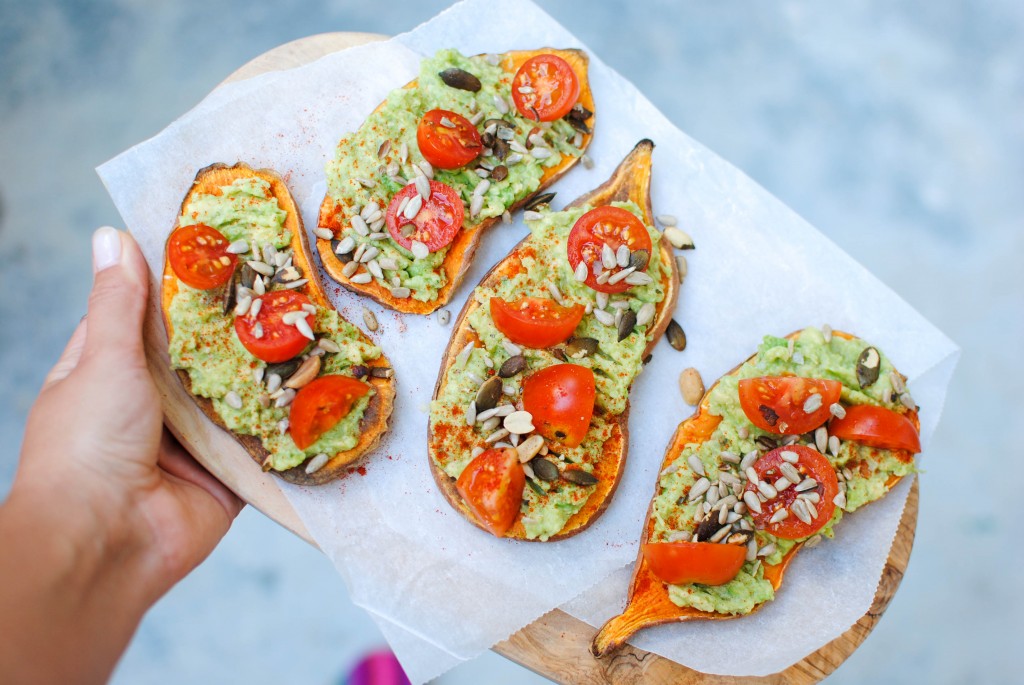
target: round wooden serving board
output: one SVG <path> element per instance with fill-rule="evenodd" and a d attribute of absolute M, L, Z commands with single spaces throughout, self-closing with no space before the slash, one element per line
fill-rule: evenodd
<path fill-rule="evenodd" d="M 641 683 L 647 685 L 732 683 L 749 682 L 789 684 L 816 683 L 834 671 L 864 640 L 881 617 L 899 585 L 908 563 L 914 538 L 918 508 L 918 484 L 915 480 L 874 601 L 868 612 L 845 633 L 806 658 L 779 673 L 759 678 L 725 677 L 701 673 L 628 645 L 613 656 L 597 661 L 588 651 L 595 629 L 557 608 L 493 647 L 496 652 L 548 678 L 566 684 Z M 187 395 L 169 365 L 166 338 L 156 299 L 159 287 L 153 287 L 145 333 L 148 362 L 163 398 L 166 424 L 206 468 L 252 506 L 308 542 L 315 544 L 301 520 L 273 481 L 229 435 L 212 424 Z M 282 45 L 252 60 L 229 77 L 225 84 L 267 72 L 303 65 L 329 53 L 387 38 L 376 34 L 338 32 L 312 36 Z"/>

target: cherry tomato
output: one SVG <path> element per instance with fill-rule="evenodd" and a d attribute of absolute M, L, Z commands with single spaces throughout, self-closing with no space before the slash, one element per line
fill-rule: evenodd
<path fill-rule="evenodd" d="M 745 560 L 746 546 L 705 542 L 662 542 L 660 543 L 643 543 L 641 547 L 642 553 L 652 573 L 661 581 L 671 584 L 683 584 L 696 583 L 706 585 L 722 585 L 732 580 L 739 572 Z"/>
<path fill-rule="evenodd" d="M 400 245 L 407 249 L 411 249 L 412 240 L 426 244 L 429 251 L 434 252 L 450 244 L 462 226 L 464 217 L 464 206 L 460 196 L 453 188 L 443 183 L 431 180 L 429 184 L 431 192 L 429 199 L 423 202 L 421 208 L 412 220 L 408 219 L 404 212 L 400 214 L 398 210 L 406 197 L 411 201 L 419 194 L 414 184 L 407 185 L 393 197 L 386 212 L 386 223 L 392 238 Z"/>
<path fill-rule="evenodd" d="M 562 342 L 569 338 L 584 316 L 585 308 L 578 304 L 568 307 L 564 307 L 549 299 L 532 297 L 523 297 L 510 303 L 493 296 L 490 300 L 490 312 L 496 328 L 514 343 L 533 348 L 546 348 Z"/>
<path fill-rule="evenodd" d="M 525 475 L 515 448 L 488 449 L 476 457 L 465 468 L 457 480 L 456 489 L 479 522 L 492 534 L 500 537 L 512 526 L 519 511 L 525 484 Z"/>
<path fill-rule="evenodd" d="M 793 376 L 742 378 L 739 382 L 739 397 L 741 406 L 748 419 L 759 428 L 765 431 L 778 434 L 798 434 L 807 432 L 823 425 L 830 415 L 830 405 L 839 401 L 843 384 L 835 380 L 813 379 Z M 810 399 L 815 394 L 820 395 L 820 402 Z M 804 406 L 812 406 L 811 411 L 805 411 Z M 809 400 L 813 403 L 806 405 Z"/>
<path fill-rule="evenodd" d="M 289 431 L 296 446 L 303 451 L 313 444 L 325 433 L 335 426 L 349 413 L 355 402 L 369 392 L 369 385 L 350 377 L 338 375 L 325 375 L 317 378 L 301 388 L 296 395 L 291 405 L 289 415 Z"/>
<path fill-rule="evenodd" d="M 235 329 L 240 342 L 251 354 L 268 363 L 274 363 L 289 360 L 301 352 L 311 341 L 301 333 L 295 325 L 283 323 L 282 317 L 287 313 L 302 310 L 302 305 L 311 303 L 306 296 L 291 289 L 271 292 L 255 298 L 253 302 L 262 301 L 256 318 L 248 314 L 235 317 Z M 315 319 L 313 314 L 307 314 L 306 320 L 312 328 Z"/>
<path fill-rule="evenodd" d="M 483 147 L 480 134 L 475 126 L 468 120 L 457 113 L 440 109 L 433 109 L 424 114 L 417 128 L 417 142 L 420 150 L 426 160 L 435 167 L 443 169 L 455 169 L 468 163 L 479 155 Z M 446 126 L 445 121 L 450 122 L 453 126 Z"/>
<path fill-rule="evenodd" d="M 570 65 L 564 59 L 552 54 L 541 54 L 526 61 L 519 69 L 513 79 L 512 86 L 512 96 L 517 109 L 523 116 L 536 121 L 553 121 L 566 115 L 572 108 L 579 96 L 580 88 L 578 78 Z"/>
<path fill-rule="evenodd" d="M 828 432 L 843 440 L 852 440 L 870 446 L 885 449 L 901 449 L 916 453 L 921 451 L 920 441 L 917 429 L 908 417 L 883 407 L 871 405 L 855 405 L 846 408 L 846 414 L 842 419 L 836 418 L 831 421 Z"/>
<path fill-rule="evenodd" d="M 794 513 L 793 506 L 799 494 L 792 483 L 761 504 L 762 511 L 758 513 L 751 511 L 756 527 L 767 531 L 776 537 L 794 540 L 811 536 L 827 524 L 832 517 L 835 508 L 834 499 L 838 493 L 838 480 L 834 469 L 827 457 L 808 447 L 800 445 L 778 447 L 767 453 L 752 465 L 759 479 L 772 486 L 784 475 L 780 465 L 785 461 L 781 455 L 787 451 L 797 454 L 799 460 L 793 465 L 804 479 L 811 478 L 817 482 L 817 486 L 803 493 L 818 493 L 819 502 L 809 502 L 813 508 L 807 510 L 811 523 L 804 522 Z M 788 510 L 785 518 L 774 523 L 768 522 L 781 509 Z M 760 490 L 749 481 L 745 489 L 756 494 Z"/>
<path fill-rule="evenodd" d="M 189 226 L 181 227 L 172 232 L 168 245 L 168 256 L 172 269 L 177 277 L 187 285 L 195 289 L 206 290 L 221 286 L 230 279 L 237 261 L 237 256 L 227 252 L 228 240 L 218 231 L 202 223 Z"/>
<path fill-rule="evenodd" d="M 531 414 L 538 433 L 544 437 L 570 447 L 579 446 L 585 437 L 593 414 L 596 392 L 594 374 L 589 368 L 573 364 L 565 363 L 544 368 L 533 373 L 523 380 L 523 407 Z"/>
<path fill-rule="evenodd" d="M 624 209 L 610 206 L 602 206 L 587 212 L 579 218 L 571 230 L 567 242 L 567 255 L 570 266 L 575 270 L 580 262 L 584 262 L 588 268 L 588 275 L 585 284 L 595 290 L 608 293 L 620 293 L 630 289 L 631 285 L 622 280 L 612 284 L 598 282 L 593 269 L 594 262 L 602 262 L 603 245 L 607 244 L 614 253 L 620 245 L 626 245 L 630 251 L 645 250 L 649 258 L 651 254 L 652 246 L 650 235 L 642 222 L 630 212 Z M 621 270 L 617 265 L 610 270 L 612 275 Z"/>

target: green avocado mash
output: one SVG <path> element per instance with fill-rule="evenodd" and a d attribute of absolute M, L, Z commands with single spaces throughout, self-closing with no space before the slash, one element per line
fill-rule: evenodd
<path fill-rule="evenodd" d="M 721 467 L 730 465 L 721 458 L 723 453 L 740 456 L 766 450 L 756 442 L 760 436 L 770 436 L 751 423 L 740 405 L 737 386 L 741 378 L 787 375 L 836 380 L 843 383 L 841 405 L 871 404 L 893 409 L 901 405 L 892 378 L 898 377 L 890 361 L 882 355 L 878 380 L 862 389 L 856 377 L 857 360 L 868 344 L 861 339 L 827 338 L 817 328 L 807 328 L 791 343 L 788 339 L 766 336 L 755 357 L 741 366 L 736 375 L 723 376 L 709 393 L 709 412 L 722 418 L 710 439 L 700 444 L 687 444 L 678 457 L 662 471 L 651 515 L 653 526 L 651 542 L 691 541 L 699 520 L 712 505 L 703 495 L 689 502 L 690 489 L 699 478 L 687 461 L 696 455 L 714 487 L 726 486 L 724 495 L 719 491 L 720 498 L 742 494 L 742 485 L 737 491 L 719 478 Z M 798 540 L 780 539 L 763 530 L 755 530 L 754 543 L 738 577 L 721 586 L 689 585 L 668 585 L 670 599 L 679 606 L 720 613 L 745 614 L 774 596 L 771 584 L 764 576 L 762 564 L 778 564 Z M 885 495 L 889 476 L 902 476 L 916 472 L 913 460 L 904 460 L 891 451 L 848 442 L 841 443 L 836 453 L 827 448 L 826 455 L 838 473 L 840 493 L 832 519 L 816 534 L 803 539 L 814 544 L 823 537 L 833 537 L 835 524 L 846 514 Z M 739 515 L 732 530 L 754 530 L 745 506 L 740 500 L 732 506 Z M 815 448 L 814 437 L 794 435 L 795 443 Z M 730 470 L 746 483 L 739 467 Z"/>
<path fill-rule="evenodd" d="M 562 119 L 551 122 L 535 122 L 521 117 L 513 104 L 500 108 L 495 99 L 510 103 L 513 74 L 487 56 L 467 57 L 450 48 L 422 61 L 416 88 L 400 88 L 391 92 L 378 111 L 373 112 L 358 130 L 340 140 L 334 158 L 327 166 L 328 195 L 339 208 L 335 219 L 342 229 L 336 238 L 352 237 L 357 251 L 362 244 L 379 250 L 374 259 L 382 266 L 382 277 L 373 277 L 386 288 L 409 288 L 414 299 L 432 302 L 448 279 L 441 267 L 447 246 L 419 259 L 391 239 L 383 217 L 394 194 L 424 172 L 420 165 L 425 161 L 416 142 L 417 125 L 425 112 L 437 108 L 459 113 L 486 132 L 488 119 L 502 119 L 514 127 L 510 154 L 501 161 L 489 147 L 479 159 L 455 170 L 432 169 L 433 178 L 454 188 L 464 201 L 465 217 L 463 230 L 474 231 L 483 220 L 501 216 L 508 208 L 537 190 L 545 168 L 559 164 L 566 155 L 580 157 L 581 140 L 573 126 Z M 445 85 L 438 73 L 457 67 L 476 75 L 482 86 L 476 93 Z M 484 180 L 475 170 L 489 170 L 504 165 L 508 175 L 501 181 L 490 175 L 479 213 L 471 212 L 475 190 Z M 537 127 L 550 155 L 541 159 L 524 148 L 534 145 L 527 137 Z"/>
<path fill-rule="evenodd" d="M 248 352 L 239 341 L 234 328 L 234 313 L 223 314 L 223 289 L 196 290 L 179 281 L 168 314 L 173 331 L 169 347 L 172 368 L 187 370 L 194 395 L 209 398 L 225 425 L 234 432 L 259 437 L 271 455 L 271 466 L 276 470 L 285 470 L 300 464 L 309 457 L 322 453 L 330 455 L 353 448 L 359 440 L 359 424 L 371 395 L 364 396 L 340 422 L 304 451 L 297 448 L 281 422 L 287 420 L 290 408 L 276 406 L 265 384 L 256 380 L 268 365 Z M 201 194 L 195 195 L 178 220 L 181 226 L 201 223 L 220 231 L 229 241 L 244 240 L 257 252 L 268 245 L 285 254 L 289 248 L 291 236 L 284 228 L 285 213 L 274 198 L 266 180 L 242 179 L 221 188 L 221 195 Z M 358 330 L 329 308 L 318 308 L 314 330 L 319 338 L 330 338 L 342 349 L 340 353 L 323 355 L 321 374 L 346 373 L 352 366 L 378 358 L 381 350 L 364 340 Z M 235 393 L 240 402 L 228 403 L 228 393 Z M 240 260 L 259 258 L 250 253 L 239 255 Z"/>
<path fill-rule="evenodd" d="M 474 348 L 464 364 L 456 363 L 449 369 L 445 388 L 431 406 L 431 429 L 438 435 L 440 425 L 465 426 L 464 410 L 476 396 L 480 383 L 514 354 L 509 342 L 496 328 L 490 316 L 489 301 L 493 296 L 509 301 L 528 296 L 551 298 L 548 282 L 557 286 L 567 307 L 577 303 L 594 309 L 596 292 L 574 278 L 566 254 L 566 242 L 572 226 L 591 207 L 579 207 L 557 212 L 543 212 L 538 220 L 527 222 L 532 234 L 521 254 L 522 269 L 514 276 L 502 279 L 496 287 L 478 286 L 472 295 L 481 305 L 470 314 L 468 322 L 484 346 Z M 616 327 L 602 324 L 588 311 L 573 335 L 597 339 L 598 353 L 566 360 L 594 370 L 597 406 L 584 442 L 573 448 L 552 444 L 546 456 L 562 472 L 569 467 L 592 471 L 595 458 L 602 454 L 602 445 L 612 436 L 612 426 L 606 418 L 625 411 L 630 385 L 642 368 L 642 354 L 650 338 L 650 325 L 639 326 L 619 343 Z M 582 486 L 560 479 L 549 482 L 529 477 L 521 512 L 527 538 L 545 540 L 561 531 L 568 519 L 583 507 L 595 486 Z M 611 296 L 607 306 L 612 313 L 617 302 L 636 312 L 646 303 L 658 304 L 665 298 L 659 232 L 648 225 L 653 248 L 646 272 L 654 281 Z M 490 446 L 483 442 L 490 432 L 478 421 L 473 428 L 474 445 L 454 443 L 437 455 L 439 467 L 452 477 L 458 477 L 477 452 Z M 521 380 L 533 371 L 562 362 L 548 349 L 521 348 L 528 365 L 525 371 L 505 380 L 505 403 L 515 404 L 520 400 Z M 634 203 L 612 203 L 643 219 L 641 211 Z"/>

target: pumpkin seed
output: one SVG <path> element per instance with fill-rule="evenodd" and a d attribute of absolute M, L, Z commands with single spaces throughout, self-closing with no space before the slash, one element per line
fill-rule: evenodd
<path fill-rule="evenodd" d="M 497 376 L 493 376 L 485 381 L 479 388 L 476 399 L 476 404 L 478 412 L 486 411 L 494 408 L 501 396 L 502 386 L 501 379 Z"/>
<path fill-rule="evenodd" d="M 858 359 L 856 370 L 858 381 L 862 388 L 869 386 L 878 380 L 880 368 L 880 356 L 876 348 L 872 347 L 867 347 L 863 351 Z"/>
<path fill-rule="evenodd" d="M 364 365 L 355 365 L 351 367 L 351 372 L 353 376 L 358 379 L 365 377 L 369 372 L 369 368 Z"/>
<path fill-rule="evenodd" d="M 265 377 L 269 378 L 270 374 L 276 374 L 282 380 L 287 380 L 296 372 L 303 362 L 302 358 L 296 358 L 286 361 L 267 365 L 265 373 Z"/>
<path fill-rule="evenodd" d="M 685 350 L 687 341 L 685 333 L 680 325 L 676 320 L 672 319 L 669 323 L 666 332 L 666 336 L 671 346 L 678 351 Z"/>
<path fill-rule="evenodd" d="M 548 193 L 543 193 L 536 196 L 529 201 L 524 206 L 524 210 L 533 210 L 543 204 L 549 204 L 556 194 L 555 192 L 550 192 Z"/>
<path fill-rule="evenodd" d="M 559 471 L 556 465 L 543 457 L 536 456 L 529 463 L 538 479 L 549 482 L 557 480 L 559 476 Z"/>
<path fill-rule="evenodd" d="M 476 76 L 464 70 L 457 68 L 450 68 L 442 71 L 438 74 L 444 83 L 450 87 L 471 92 L 478 92 L 481 88 L 481 82 Z"/>
<path fill-rule="evenodd" d="M 247 288 L 252 289 L 254 285 L 257 275 L 256 271 L 247 263 L 242 266 L 240 280 L 241 285 Z"/>
<path fill-rule="evenodd" d="M 233 310 L 237 303 L 238 286 L 240 282 L 242 268 L 241 270 L 236 264 L 231 277 L 225 286 L 224 295 L 223 314 L 227 315 Z"/>
<path fill-rule="evenodd" d="M 631 308 L 624 311 L 617 327 L 618 341 L 621 342 L 631 335 L 637 322 L 637 317 Z"/>
<path fill-rule="evenodd" d="M 645 271 L 649 263 L 650 258 L 650 254 L 647 250 L 642 249 L 631 252 L 626 266 L 632 267 L 637 271 L 641 272 Z"/>
<path fill-rule="evenodd" d="M 527 363 L 525 357 L 518 355 L 509 358 L 503 363 L 499 369 L 498 374 L 499 378 L 510 378 L 520 373 L 526 369 Z"/>
<path fill-rule="evenodd" d="M 595 354 L 598 350 L 599 344 L 597 339 L 588 337 L 573 337 L 566 343 L 565 350 L 566 354 L 571 358 L 576 359 Z"/>
<path fill-rule="evenodd" d="M 297 281 L 304 277 L 300 268 L 295 266 L 290 266 L 278 270 L 274 275 L 271 282 L 277 284 L 285 284 Z"/>
<path fill-rule="evenodd" d="M 598 479 L 590 473 L 579 469 L 569 469 L 562 473 L 562 477 L 566 480 L 572 483 L 583 486 L 590 486 L 598 484 Z"/>
<path fill-rule="evenodd" d="M 717 513 L 709 512 L 703 515 L 697 526 L 695 533 L 699 542 L 707 541 L 719 528 Z"/>

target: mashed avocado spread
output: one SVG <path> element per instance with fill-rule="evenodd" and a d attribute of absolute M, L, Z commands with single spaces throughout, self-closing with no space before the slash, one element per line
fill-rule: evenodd
<path fill-rule="evenodd" d="M 559 164 L 566 156 L 581 157 L 582 136 L 566 121 L 535 122 L 522 117 L 510 101 L 513 72 L 503 67 L 503 62 L 492 56 L 467 57 L 449 48 L 423 60 L 416 87 L 394 89 L 379 109 L 372 113 L 358 130 L 340 140 L 333 160 L 327 166 L 328 197 L 335 202 L 336 252 L 344 238 L 351 237 L 354 244 L 342 259 L 360 249 L 377 248 L 375 260 L 382 270 L 380 276 L 369 271 L 375 280 L 388 289 L 408 288 L 413 299 L 432 302 L 449 279 L 441 266 L 448 249 L 444 247 L 419 259 L 391 238 L 383 217 L 393 196 L 416 177 L 425 174 L 454 188 L 464 202 L 465 220 L 462 230 L 475 231 L 483 220 L 501 216 L 511 206 L 537 190 L 545 169 Z M 466 117 L 484 133 L 498 131 L 492 120 L 503 120 L 502 129 L 511 132 L 508 154 L 501 160 L 494 149 L 486 148 L 482 156 L 465 166 L 454 170 L 431 169 L 420 152 L 416 138 L 417 126 L 424 113 L 435 108 L 451 111 Z M 481 88 L 475 92 L 448 87 L 438 74 L 453 67 L 465 70 L 480 79 Z M 473 196 L 483 182 L 487 184 L 479 210 L 473 214 Z M 543 139 L 543 146 L 537 146 L 529 137 L 535 130 Z M 491 171 L 500 166 L 508 174 L 499 180 Z M 543 147 L 544 152 L 531 152 L 534 147 Z"/>
<path fill-rule="evenodd" d="M 491 376 L 507 359 L 521 353 L 528 364 L 524 371 L 504 380 L 504 397 L 499 403 L 517 404 L 521 398 L 521 381 L 533 371 L 562 362 L 555 354 L 558 348 L 517 350 L 495 326 L 490 316 L 489 301 L 494 296 L 510 301 L 527 296 L 551 298 L 548 282 L 556 285 L 566 306 L 579 304 L 589 307 L 573 336 L 594 338 L 598 343 L 597 353 L 577 357 L 569 355 L 566 361 L 592 369 L 596 387 L 595 411 L 587 434 L 580 446 L 569 448 L 552 443 L 540 453 L 563 473 L 570 468 L 591 472 L 613 430 L 608 418 L 625 410 L 630 386 L 642 367 L 642 355 L 651 335 L 650 324 L 636 326 L 631 334 L 620 342 L 616 327 L 600 323 L 590 311 L 601 302 L 611 312 L 622 305 L 636 312 L 646 303 L 656 304 L 664 300 L 663 265 L 659 248 L 660 232 L 647 225 L 653 246 L 647 270 L 652 282 L 596 302 L 596 291 L 575 280 L 566 253 L 566 240 L 575 222 L 591 208 L 586 206 L 544 213 L 536 220 L 527 222 L 532 234 L 520 251 L 521 267 L 493 287 L 478 286 L 472 296 L 480 305 L 467 319 L 484 346 L 474 347 L 466 360 L 451 365 L 442 392 L 431 406 L 431 425 L 435 436 L 448 436 L 445 449 L 433 451 L 439 467 L 456 479 L 476 454 L 490 446 L 484 440 L 493 430 L 478 422 L 472 427 L 470 440 L 465 439 L 465 409 L 475 398 L 481 381 Z M 594 488 L 559 479 L 550 482 L 528 476 L 520 514 L 528 538 L 546 540 L 560 531 L 571 516 L 583 507 Z M 642 212 L 634 203 L 616 203 L 612 205 L 624 208 L 643 220 Z"/>
<path fill-rule="evenodd" d="M 776 440 L 782 436 L 766 434 L 750 422 L 739 403 L 738 384 L 741 378 L 788 375 L 842 381 L 841 405 L 870 404 L 896 410 L 901 404 L 893 383 L 904 383 L 885 355 L 881 356 L 879 379 L 862 389 L 856 375 L 857 360 L 868 345 L 864 340 L 827 336 L 816 328 L 806 328 L 792 341 L 767 335 L 754 358 L 742 365 L 736 375 L 723 376 L 710 392 L 710 413 L 722 419 L 709 440 L 699 444 L 688 444 L 661 475 L 652 510 L 652 542 L 691 541 L 699 521 L 713 505 L 704 496 L 689 501 L 689 491 L 699 478 L 688 463 L 691 456 L 699 459 L 714 488 L 719 487 L 718 500 L 738 493 L 719 477 L 723 453 L 739 456 L 765 450 L 764 439 Z M 720 586 L 690 585 L 668 585 L 669 599 L 679 606 L 720 613 L 746 614 L 775 595 L 771 583 L 765 578 L 763 564 L 778 564 L 799 540 L 780 539 L 763 530 L 756 530 L 743 568 L 734 580 Z M 832 519 L 817 534 L 802 539 L 814 545 L 822 536 L 831 538 L 841 516 L 881 497 L 887 492 L 886 482 L 893 476 L 902 476 L 915 472 L 913 459 L 900 452 L 878 449 L 848 441 L 828 446 L 825 453 L 838 475 L 840 493 Z M 732 505 L 737 514 L 735 530 L 754 530 L 742 499 Z M 814 435 L 791 436 L 792 443 L 815 448 Z"/>
<path fill-rule="evenodd" d="M 188 371 L 194 395 L 209 398 L 226 426 L 236 433 L 257 436 L 271 455 L 271 466 L 276 470 L 287 470 L 320 453 L 331 455 L 353 448 L 360 438 L 359 424 L 371 395 L 364 396 L 340 422 L 305 450 L 298 450 L 287 430 L 288 406 L 280 406 L 265 383 L 264 374 L 267 364 L 249 353 L 239 341 L 234 326 L 234 313 L 224 313 L 224 289 L 196 290 L 180 282 L 168 312 L 173 333 L 169 347 L 172 368 Z M 178 225 L 204 224 L 219 231 L 231 242 L 245 240 L 257 255 L 266 254 L 268 245 L 279 254 L 289 255 L 291 235 L 284 227 L 285 214 L 264 179 L 246 178 L 221 188 L 221 194 L 196 194 L 184 209 Z M 341 318 L 334 309 L 318 307 L 313 328 L 318 338 L 327 338 L 338 345 L 340 353 L 323 353 L 321 374 L 347 373 L 352 366 L 378 358 L 381 350 L 366 341 L 356 328 Z M 321 346 L 311 343 L 302 356 L 323 351 Z M 239 265 L 247 259 L 262 257 L 241 253 Z M 291 262 L 285 257 L 281 260 L 286 266 Z"/>

